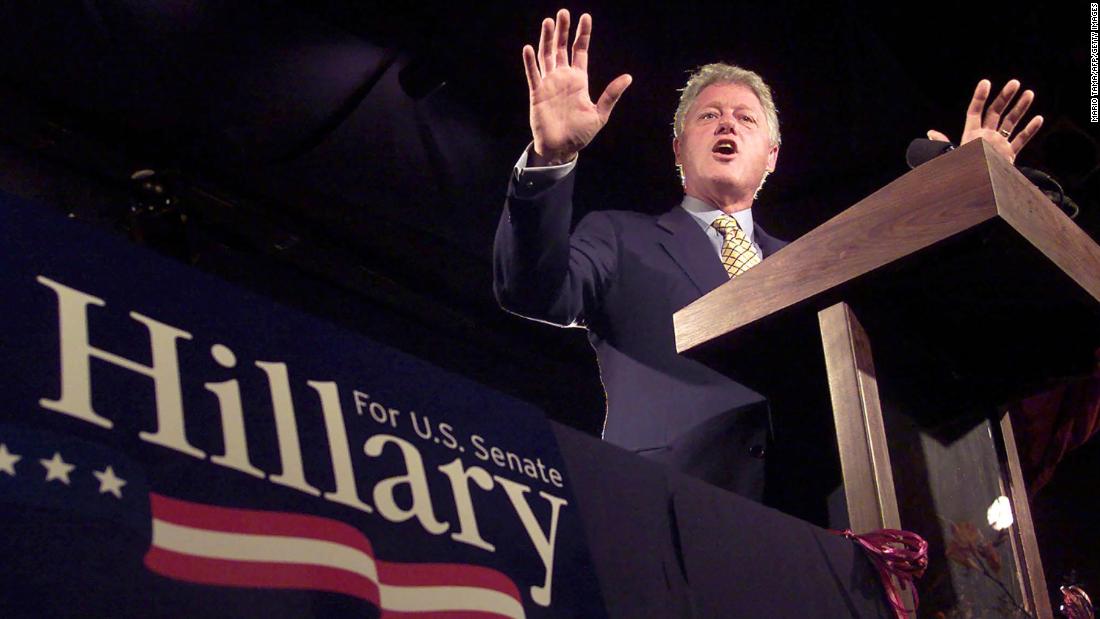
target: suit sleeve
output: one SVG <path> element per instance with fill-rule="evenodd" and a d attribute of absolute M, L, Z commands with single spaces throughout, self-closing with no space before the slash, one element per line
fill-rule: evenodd
<path fill-rule="evenodd" d="M 575 173 L 570 173 L 565 178 L 529 196 L 517 191 L 513 178 L 494 241 L 494 292 L 503 309 L 529 318 L 562 326 L 586 326 L 600 308 L 602 300 L 613 282 L 618 260 L 618 232 L 611 217 L 602 212 L 594 212 L 585 217 L 571 234 L 572 200 Z"/>

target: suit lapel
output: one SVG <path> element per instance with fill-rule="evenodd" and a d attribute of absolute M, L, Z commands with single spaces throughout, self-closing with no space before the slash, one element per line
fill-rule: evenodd
<path fill-rule="evenodd" d="M 660 242 L 664 249 L 688 276 L 702 294 L 709 292 L 729 279 L 705 233 L 691 215 L 678 205 L 660 217 L 657 222 L 660 227 L 671 234 Z"/>
<path fill-rule="evenodd" d="M 755 227 L 754 236 L 755 240 L 762 250 L 763 258 L 769 257 L 780 249 L 788 244 L 784 241 L 780 240 L 770 235 L 757 224 Z"/>

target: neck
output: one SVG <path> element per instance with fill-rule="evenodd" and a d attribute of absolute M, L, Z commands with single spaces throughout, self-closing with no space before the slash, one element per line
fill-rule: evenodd
<path fill-rule="evenodd" d="M 704 202 L 727 214 L 731 214 L 751 208 L 753 204 L 753 196 L 742 197 L 701 195 L 701 192 L 694 192 L 689 188 L 685 188 L 685 194 Z"/>

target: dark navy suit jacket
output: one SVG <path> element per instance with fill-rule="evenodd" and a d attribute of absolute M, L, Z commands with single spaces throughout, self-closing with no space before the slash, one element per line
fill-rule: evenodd
<path fill-rule="evenodd" d="M 763 491 L 763 453 L 769 421 L 762 397 L 748 388 L 675 351 L 672 314 L 729 279 L 712 245 L 697 221 L 679 205 L 659 217 L 624 211 L 595 211 L 584 217 L 571 233 L 574 172 L 534 195 L 521 197 L 512 182 L 494 243 L 494 291 L 501 306 L 513 313 L 559 326 L 585 326 L 597 357 L 608 403 L 603 439 L 759 501 Z M 785 245 L 756 226 L 754 236 L 766 257 Z"/>

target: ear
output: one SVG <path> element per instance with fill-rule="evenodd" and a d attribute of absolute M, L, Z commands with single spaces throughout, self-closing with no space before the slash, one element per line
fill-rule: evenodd
<path fill-rule="evenodd" d="M 774 144 L 768 154 L 767 172 L 771 173 L 769 172 L 774 172 L 777 163 L 779 150 L 779 144 Z"/>
<path fill-rule="evenodd" d="M 674 152 L 676 165 L 681 165 L 680 154 L 680 142 L 678 137 L 674 138 L 672 144 Z"/>

